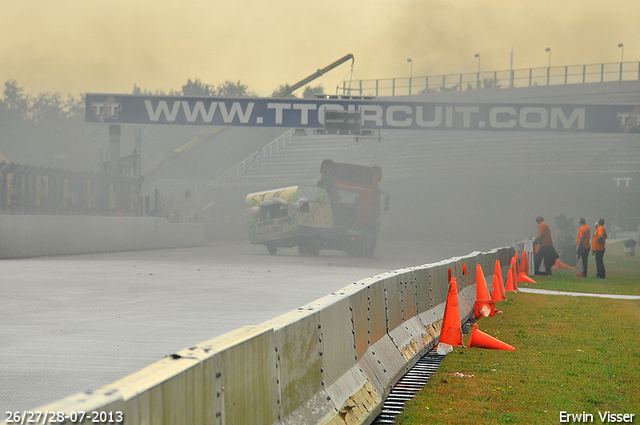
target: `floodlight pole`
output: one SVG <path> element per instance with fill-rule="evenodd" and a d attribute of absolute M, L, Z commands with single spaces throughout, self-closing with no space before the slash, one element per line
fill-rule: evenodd
<path fill-rule="evenodd" d="M 481 89 L 480 88 L 480 55 L 481 54 L 477 53 L 473 56 L 478 59 L 478 63 L 477 78 L 477 90 Z"/>
<path fill-rule="evenodd" d="M 412 59 L 410 58 L 406 60 L 410 65 L 410 69 L 409 86 L 409 93 L 407 94 L 411 95 L 412 89 Z"/>
<path fill-rule="evenodd" d="M 550 74 L 551 56 L 551 51 L 550 47 L 548 47 L 544 50 L 547 52 L 548 52 L 548 59 L 547 78 L 547 85 L 549 85 L 550 81 Z"/>
<path fill-rule="evenodd" d="M 620 72 L 620 81 L 622 81 L 623 68 L 624 50 L 624 44 L 619 42 L 618 47 L 621 48 Z"/>

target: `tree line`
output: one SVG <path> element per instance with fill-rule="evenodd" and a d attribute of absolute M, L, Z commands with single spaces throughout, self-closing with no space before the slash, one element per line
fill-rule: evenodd
<path fill-rule="evenodd" d="M 10 79 L 4 83 L 3 96 L 0 100 L 0 123 L 5 124 L 31 123 L 36 124 L 42 123 L 47 124 L 64 121 L 84 121 L 84 94 L 77 97 L 70 95 L 64 96 L 60 93 L 42 93 L 35 95 L 28 94 L 16 79 Z M 134 85 L 131 94 L 138 95 L 202 96 L 217 96 L 234 97 L 257 96 L 257 94 L 239 80 L 238 82 L 226 81 L 218 85 L 206 84 L 197 78 L 193 80 L 189 79 L 179 91 L 173 90 L 167 93 L 161 90 L 151 91 Z M 302 93 L 302 98 L 314 98 L 316 94 L 325 93 L 322 85 L 316 86 L 307 86 Z M 272 92 L 275 93 L 289 86 L 281 85 Z M 290 97 L 296 97 L 293 93 Z"/>

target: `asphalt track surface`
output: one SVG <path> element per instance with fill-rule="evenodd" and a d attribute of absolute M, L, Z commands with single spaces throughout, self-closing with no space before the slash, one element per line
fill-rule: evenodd
<path fill-rule="evenodd" d="M 175 352 L 246 325 L 256 325 L 288 312 L 349 285 L 355 281 L 391 270 L 434 262 L 484 249 L 463 244 L 455 245 L 380 241 L 374 259 L 349 258 L 337 251 L 323 251 L 319 257 L 300 257 L 294 249 L 281 249 L 276 256 L 269 256 L 264 247 L 251 245 L 246 241 L 217 241 L 197 248 L 121 252 L 8 260 L 0 260 L 0 406 L 1 422 L 7 418 L 6 412 L 33 409 L 79 392 L 97 389 L 139 370 Z"/>

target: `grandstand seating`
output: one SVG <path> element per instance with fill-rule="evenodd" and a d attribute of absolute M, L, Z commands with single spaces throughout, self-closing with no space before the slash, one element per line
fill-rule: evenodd
<path fill-rule="evenodd" d="M 384 179 L 418 178 L 422 175 L 451 172 L 476 175 L 533 173 L 540 172 L 560 174 L 580 172 L 640 172 L 640 142 L 636 135 L 620 134 L 495 131 L 464 131 L 420 130 L 384 131 L 378 136 L 357 139 L 353 136 L 327 135 L 312 134 L 308 129 L 306 135 L 295 135 L 284 149 L 253 166 L 241 176 L 240 183 L 288 184 L 315 183 L 319 175 L 319 165 L 323 159 L 330 158 L 336 161 L 360 163 L 364 165 L 378 165 L 382 167 Z M 430 95 L 429 100 L 468 102 L 538 102 L 562 104 L 595 104 L 618 103 L 629 104 L 640 103 L 640 81 L 556 87 L 533 87 L 525 89 L 492 90 Z M 420 95 L 403 99 L 419 100 Z"/>

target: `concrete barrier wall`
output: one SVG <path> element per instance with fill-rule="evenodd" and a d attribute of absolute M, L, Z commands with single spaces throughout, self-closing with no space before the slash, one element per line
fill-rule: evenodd
<path fill-rule="evenodd" d="M 205 244 L 204 224 L 194 223 L 171 223 L 164 218 L 150 217 L 63 216 L 29 215 L 0 215 L 0 259 L 77 254 L 96 252 L 175 248 L 201 246 Z"/>
<path fill-rule="evenodd" d="M 481 264 L 491 291 L 493 268 L 497 259 L 506 271 L 513 253 L 512 248 L 500 248 L 487 253 L 476 253 L 442 262 L 388 272 L 359 281 L 291 312 L 256 326 L 248 326 L 183 350 L 90 394 L 79 394 L 42 407 L 36 410 L 69 412 L 102 410 L 112 415 L 120 412 L 127 424 L 224 424 L 229 425 L 260 424 L 368 424 L 374 420 L 391 388 L 416 361 L 437 343 L 448 290 L 448 269 L 459 282 L 460 313 L 463 323 L 472 315 L 476 292 L 476 265 Z"/>

